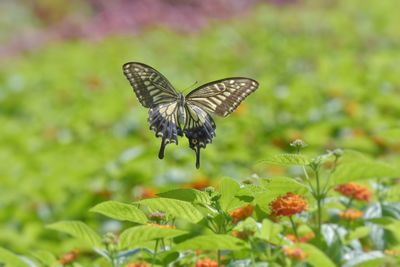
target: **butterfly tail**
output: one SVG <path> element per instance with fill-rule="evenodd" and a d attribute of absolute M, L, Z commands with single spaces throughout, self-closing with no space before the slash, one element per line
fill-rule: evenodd
<path fill-rule="evenodd" d="M 158 156 L 160 158 L 158 159 L 163 159 L 164 157 L 165 146 L 166 146 L 165 142 L 165 138 L 163 138 L 161 144 Z"/>
<path fill-rule="evenodd" d="M 197 147 L 196 154 L 196 168 L 199 169 L 200 167 L 200 147 Z"/>

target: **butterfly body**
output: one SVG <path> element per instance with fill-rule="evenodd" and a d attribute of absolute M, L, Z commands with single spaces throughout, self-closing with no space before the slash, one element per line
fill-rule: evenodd
<path fill-rule="evenodd" d="M 173 143 L 178 144 L 178 136 L 186 136 L 189 141 L 189 147 L 196 151 L 196 167 L 199 168 L 200 164 L 200 149 L 205 148 L 207 144 L 211 143 L 216 134 L 215 133 L 216 126 L 210 114 L 210 113 L 225 117 L 235 110 L 242 100 L 258 88 L 258 83 L 254 80 L 248 78 L 236 77 L 219 80 L 205 84 L 195 89 L 185 96 L 181 93 L 178 93 L 164 76 L 151 67 L 145 64 L 136 62 L 130 62 L 123 65 L 123 70 L 125 75 L 131 84 L 139 101 L 144 107 L 149 108 L 149 119 L 150 129 L 154 131 L 156 136 L 162 138 L 161 146 L 158 155 L 161 160 L 164 156 L 164 151 L 167 144 Z"/>

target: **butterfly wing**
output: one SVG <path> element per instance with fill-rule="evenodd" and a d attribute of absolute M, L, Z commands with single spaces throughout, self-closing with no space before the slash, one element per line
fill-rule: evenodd
<path fill-rule="evenodd" d="M 178 144 L 178 140 L 177 137 L 178 135 L 182 136 L 183 134 L 178 121 L 178 102 L 176 101 L 171 103 L 157 105 L 149 110 L 149 117 L 150 129 L 154 130 L 156 137 L 161 137 L 162 139 L 161 145 L 159 153 L 159 157 L 161 160 L 164 156 L 164 150 L 166 145 L 172 143 Z"/>
<path fill-rule="evenodd" d="M 168 80 L 160 73 L 153 68 L 145 64 L 136 62 L 129 62 L 123 65 L 123 71 L 126 77 L 129 81 L 132 86 L 137 97 L 140 102 L 144 107 L 149 108 L 159 104 L 170 103 L 176 100 L 178 94 Z"/>
<path fill-rule="evenodd" d="M 252 79 L 239 77 L 234 77 L 215 81 L 205 84 L 197 88 L 188 94 L 186 97 L 187 102 L 200 107 L 212 113 L 225 117 L 232 113 L 246 97 L 257 89 L 259 85 L 258 82 Z"/>
<path fill-rule="evenodd" d="M 189 145 L 196 153 L 196 168 L 200 168 L 200 149 L 206 147 L 206 145 L 212 142 L 213 137 L 215 137 L 215 132 L 216 126 L 212 118 L 206 111 L 199 107 L 190 103 L 186 103 L 185 108 L 185 123 L 183 132 L 184 132 L 189 141 Z"/>
<path fill-rule="evenodd" d="M 162 138 L 162 140 L 159 155 L 160 160 L 164 157 L 164 150 L 166 145 L 170 143 L 178 144 L 177 135 L 183 135 L 183 134 L 178 122 L 178 104 L 177 99 L 178 95 L 174 88 L 164 76 L 153 68 L 143 63 L 130 62 L 123 65 L 123 71 L 132 86 L 137 97 L 140 102 L 144 107 L 149 108 L 149 119 L 150 129 L 154 131 L 156 136 Z"/>

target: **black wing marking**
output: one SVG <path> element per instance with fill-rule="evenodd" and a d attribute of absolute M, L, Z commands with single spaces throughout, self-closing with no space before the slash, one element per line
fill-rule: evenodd
<path fill-rule="evenodd" d="M 165 146 L 170 143 L 178 144 L 177 135 L 184 136 L 178 122 L 178 104 L 175 100 L 175 102 L 166 104 L 161 104 L 150 109 L 149 112 L 149 117 L 150 129 L 154 130 L 156 137 L 161 137 L 162 139 L 161 146 L 159 152 L 159 158 L 163 160 Z"/>
<path fill-rule="evenodd" d="M 132 86 L 137 97 L 140 102 L 144 107 L 149 108 L 155 105 L 165 103 L 169 103 L 175 100 L 178 95 L 174 88 L 166 78 L 160 73 L 151 67 L 145 64 L 136 62 L 129 62 L 123 65 L 123 71 L 126 77 L 129 81 Z"/>
<path fill-rule="evenodd" d="M 225 117 L 234 111 L 246 97 L 257 89 L 259 85 L 257 81 L 248 78 L 234 77 L 215 81 L 205 84 L 197 88 L 188 94 L 186 97 L 187 102 L 200 107 L 212 113 Z"/>
<path fill-rule="evenodd" d="M 184 132 L 189 141 L 189 145 L 196 153 L 196 168 L 198 169 L 200 166 L 200 149 L 205 148 L 207 144 L 211 143 L 213 138 L 216 134 L 215 133 L 216 126 L 211 116 L 205 111 L 201 108 L 197 106 L 187 103 L 185 106 L 185 110 L 186 114 L 185 123 L 183 132 Z"/>

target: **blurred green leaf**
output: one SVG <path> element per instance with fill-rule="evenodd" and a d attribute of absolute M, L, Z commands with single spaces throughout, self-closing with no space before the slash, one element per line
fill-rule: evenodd
<path fill-rule="evenodd" d="M 332 178 L 333 181 L 338 184 L 358 180 L 366 180 L 376 178 L 395 178 L 400 176 L 400 170 L 386 163 L 374 161 L 355 161 L 357 162 L 344 163 L 338 166 L 335 172 L 333 173 Z"/>
<path fill-rule="evenodd" d="M 279 245 L 282 243 L 282 239 L 280 235 L 283 229 L 283 226 L 279 224 L 273 222 L 265 218 L 262 222 L 262 227 L 261 225 L 260 233 L 255 236 L 259 237 L 261 239 L 265 240 L 270 243 L 275 245 Z"/>
<path fill-rule="evenodd" d="M 205 235 L 197 236 L 191 239 L 178 244 L 173 249 L 178 251 L 187 250 L 195 250 L 197 249 L 214 251 L 219 250 L 241 250 L 249 248 L 247 244 L 241 240 L 229 235 L 223 235 L 214 234 L 210 235 Z"/>
<path fill-rule="evenodd" d="M 30 265 L 24 261 L 18 256 L 12 252 L 4 248 L 0 247 L 0 264 L 4 264 L 6 266 L 25 267 L 29 267 Z"/>
<path fill-rule="evenodd" d="M 115 201 L 107 201 L 101 203 L 90 209 L 91 212 L 96 212 L 117 220 L 125 221 L 129 221 L 141 224 L 145 224 L 148 220 L 145 214 L 139 209 L 133 205 L 119 202 Z"/>
<path fill-rule="evenodd" d="M 279 165 L 285 166 L 302 165 L 307 165 L 311 162 L 309 160 L 306 156 L 299 154 L 280 154 L 276 155 L 270 155 L 263 159 L 262 162 Z"/>
<path fill-rule="evenodd" d="M 119 248 L 123 249 L 135 247 L 140 244 L 152 240 L 165 238 L 166 239 L 174 237 L 188 233 L 181 230 L 169 228 L 161 228 L 156 226 L 146 225 L 141 225 L 143 226 L 138 226 L 130 228 L 122 232 L 119 238 Z"/>
<path fill-rule="evenodd" d="M 164 198 L 169 198 L 176 199 L 193 203 L 193 204 L 197 204 L 210 205 L 211 201 L 208 194 L 205 192 L 193 189 L 177 189 L 169 191 L 160 193 L 157 194 L 157 195 Z"/>
<path fill-rule="evenodd" d="M 100 235 L 98 237 L 97 233 L 84 223 L 79 221 L 61 221 L 59 222 L 48 225 L 47 224 L 47 228 L 58 231 L 66 233 L 76 238 L 84 241 L 94 247 L 102 247 Z"/>
<path fill-rule="evenodd" d="M 301 243 L 299 246 L 303 251 L 307 253 L 308 257 L 307 255 L 306 261 L 312 265 L 318 267 L 316 266 L 332 267 L 336 267 L 336 265 L 332 262 L 330 258 L 329 258 L 320 250 L 316 247 L 310 244 Z"/>
<path fill-rule="evenodd" d="M 347 244 L 353 240 L 358 239 L 364 238 L 364 237 L 368 236 L 371 231 L 371 228 L 367 226 L 361 226 L 363 227 L 359 227 L 349 232 L 347 236 L 346 235 L 346 240 L 345 244 Z"/>

